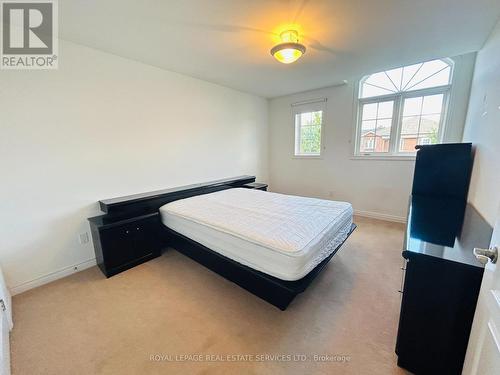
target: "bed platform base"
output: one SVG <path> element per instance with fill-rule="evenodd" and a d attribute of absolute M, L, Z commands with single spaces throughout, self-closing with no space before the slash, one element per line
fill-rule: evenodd
<path fill-rule="evenodd" d="M 302 279 L 295 281 L 285 281 L 263 273 L 241 264 L 218 253 L 170 229 L 165 227 L 168 234 L 169 241 L 169 246 L 199 263 L 230 281 L 235 283 L 248 291 L 284 311 L 297 295 L 305 290 L 322 270 L 330 260 L 337 252 L 356 227 L 353 223 L 345 240 L 324 260 Z"/>

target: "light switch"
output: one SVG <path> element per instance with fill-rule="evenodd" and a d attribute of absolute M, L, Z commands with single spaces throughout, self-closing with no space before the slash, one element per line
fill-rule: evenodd
<path fill-rule="evenodd" d="M 79 240 L 80 244 L 87 244 L 89 241 L 89 237 L 88 232 L 84 232 L 86 233 L 81 233 L 79 236 Z"/>

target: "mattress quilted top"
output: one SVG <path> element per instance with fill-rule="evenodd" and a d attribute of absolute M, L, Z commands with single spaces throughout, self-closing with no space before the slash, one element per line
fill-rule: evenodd
<path fill-rule="evenodd" d="M 166 204 L 160 208 L 160 212 L 165 212 L 171 215 L 177 215 L 195 222 L 281 252 L 298 253 L 342 221 L 351 220 L 353 211 L 350 203 L 287 195 L 242 188 L 236 188 L 179 200 Z"/>

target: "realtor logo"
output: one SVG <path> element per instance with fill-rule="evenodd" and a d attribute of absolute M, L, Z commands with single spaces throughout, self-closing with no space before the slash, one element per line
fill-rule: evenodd
<path fill-rule="evenodd" d="M 0 64 L 0 69 L 57 69 L 58 63 L 57 13 L 57 0 L 0 0 L 2 28 Z"/>

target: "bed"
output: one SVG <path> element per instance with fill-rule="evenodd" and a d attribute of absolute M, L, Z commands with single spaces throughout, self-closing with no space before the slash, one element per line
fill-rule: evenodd
<path fill-rule="evenodd" d="M 233 188 L 173 201 L 160 207 L 161 221 L 170 233 L 174 248 L 183 253 L 283 310 L 287 307 L 296 295 L 304 290 L 336 252 L 354 229 L 352 205 L 348 203 L 294 196 L 241 188 Z"/>
<path fill-rule="evenodd" d="M 171 248 L 187 256 L 280 309 L 285 310 L 295 297 L 309 286 L 339 249 L 356 227 L 352 222 L 352 206 L 348 203 L 285 195 L 243 188 L 254 187 L 255 176 L 245 175 L 224 179 L 107 199 L 99 201 L 100 208 L 106 214 L 89 218 L 97 263 L 107 278 L 161 255 L 162 249 Z"/>

